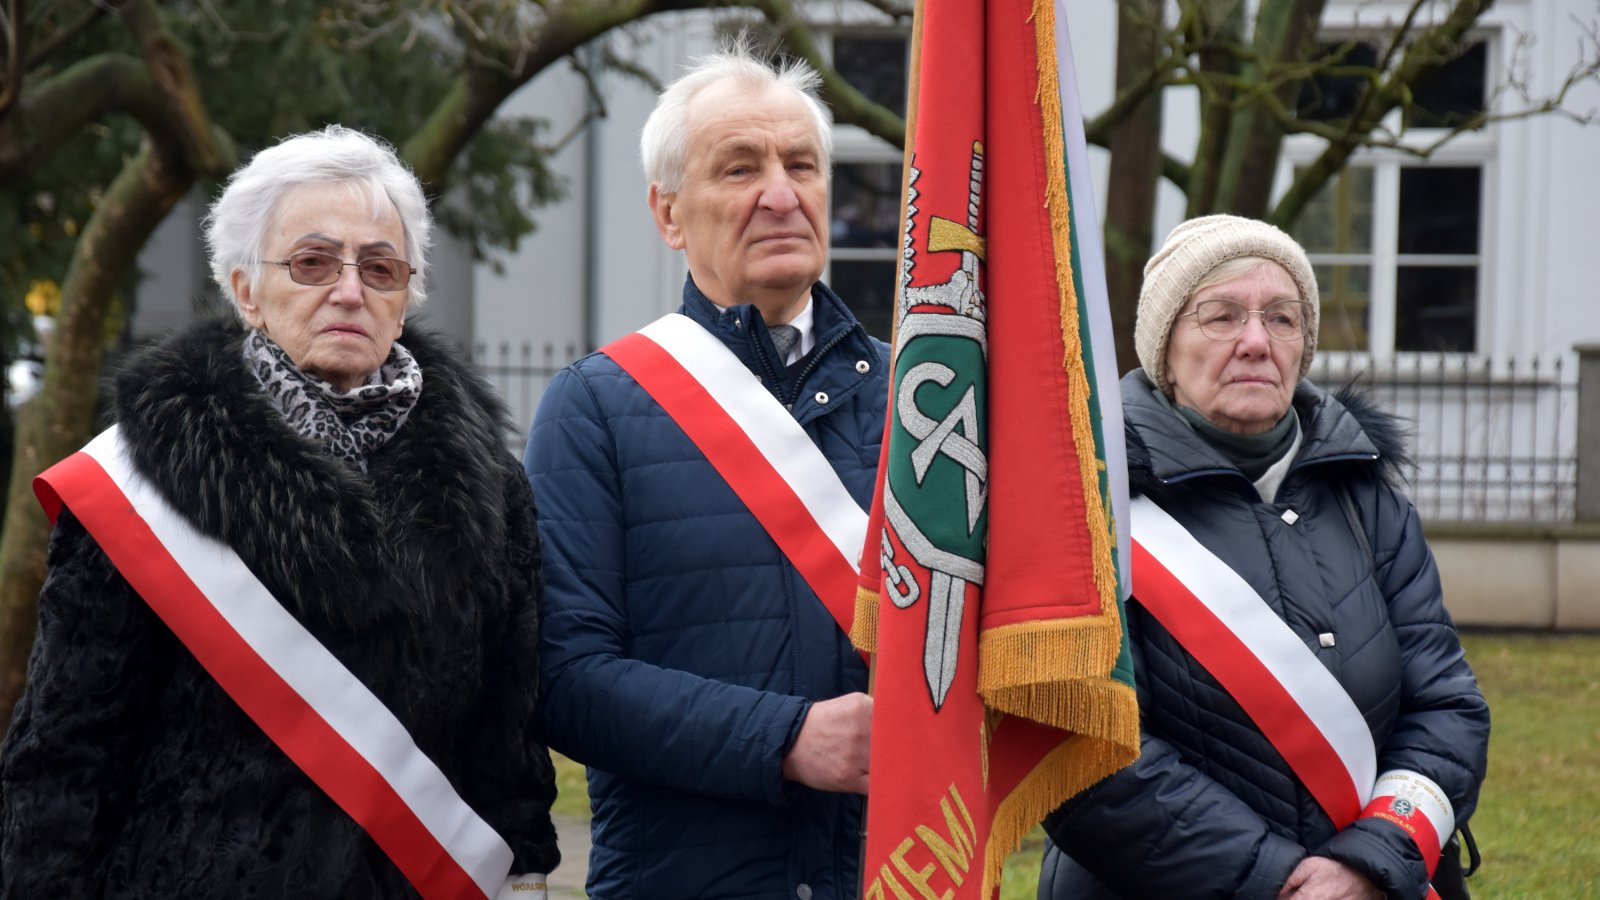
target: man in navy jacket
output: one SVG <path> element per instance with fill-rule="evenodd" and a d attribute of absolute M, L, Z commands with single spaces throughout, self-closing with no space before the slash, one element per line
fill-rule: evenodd
<path fill-rule="evenodd" d="M 540 510 L 545 582 L 541 718 L 550 746 L 589 766 L 593 845 L 587 888 L 592 898 L 761 898 L 811 900 L 855 897 L 871 713 L 865 665 L 825 603 L 849 605 L 852 597 L 820 597 L 708 452 L 652 395 L 612 347 L 578 361 L 554 379 L 540 405 L 525 461 Z M 854 516 L 870 505 L 888 390 L 886 346 L 870 337 L 820 277 L 826 257 L 830 119 L 816 95 L 818 76 L 802 64 L 775 70 L 739 46 L 706 58 L 663 92 L 641 138 L 651 213 L 665 243 L 686 253 L 690 272 L 678 320 L 733 365 L 723 379 L 765 388 L 759 398 L 811 455 L 831 469 Z"/>

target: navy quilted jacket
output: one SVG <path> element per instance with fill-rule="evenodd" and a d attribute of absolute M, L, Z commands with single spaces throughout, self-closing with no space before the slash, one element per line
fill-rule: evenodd
<path fill-rule="evenodd" d="M 546 581 L 541 718 L 550 746 L 589 766 L 593 843 L 587 892 L 600 900 L 624 898 L 835 898 L 855 896 L 861 806 L 859 796 L 813 791 L 783 779 L 780 765 L 811 702 L 866 689 L 866 669 L 841 629 L 730 488 L 666 413 L 610 358 L 597 352 L 557 375 L 541 401 L 525 460 L 539 506 Z M 887 399 L 887 347 L 869 337 L 839 299 L 820 282 L 813 291 L 817 347 L 792 373 L 772 363 L 776 352 L 754 306 L 720 310 L 688 282 L 681 311 L 718 337 L 786 404 L 864 510 L 870 504 Z"/>
<path fill-rule="evenodd" d="M 1247 581 L 1343 684 L 1371 727 L 1380 772 L 1402 768 L 1422 773 L 1445 789 L 1459 822 L 1471 815 L 1485 771 L 1490 715 L 1442 602 L 1439 576 L 1413 507 L 1388 479 L 1402 453 L 1395 421 L 1354 395 L 1333 397 L 1303 380 L 1294 397 L 1305 439 L 1273 502 L 1263 502 L 1249 481 L 1156 398 L 1141 370 L 1122 379 L 1132 491 L 1149 496 Z M 1142 753 L 1136 763 L 1077 797 L 1047 820 L 1047 829 L 1066 856 L 1051 850 L 1041 882 L 1041 898 L 1275 898 L 1288 874 L 1308 854 L 1331 857 L 1360 871 L 1393 898 L 1421 898 L 1427 874 L 1411 840 L 1394 824 L 1366 818 L 1339 833 L 1272 746 L 1219 684 L 1135 601 L 1128 615 L 1143 719 Z M 1370 550 L 1363 547 L 1340 503 L 1340 484 L 1347 490 Z M 1334 634 L 1335 647 L 1319 647 L 1322 633 Z M 1290 508 L 1300 516 L 1291 524 L 1282 517 Z"/>

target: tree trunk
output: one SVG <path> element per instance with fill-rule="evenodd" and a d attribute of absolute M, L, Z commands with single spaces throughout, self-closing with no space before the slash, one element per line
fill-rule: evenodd
<path fill-rule="evenodd" d="M 1281 76 L 1286 65 L 1307 60 L 1313 49 L 1313 41 L 1325 5 L 1324 0 L 1267 0 L 1259 9 L 1253 42 L 1255 60 L 1242 68 L 1243 78 L 1258 85 L 1265 95 L 1236 111 L 1231 121 L 1227 150 L 1222 161 L 1214 210 L 1262 219 L 1267 215 L 1284 133 L 1273 108 L 1291 109 L 1297 100 L 1302 79 Z M 1280 82 L 1268 88 L 1275 78 Z"/>
<path fill-rule="evenodd" d="M 1198 54 L 1199 67 L 1205 75 L 1200 84 L 1200 124 L 1195 156 L 1188 181 L 1186 217 L 1193 217 L 1214 211 L 1221 173 L 1221 167 L 1233 116 L 1234 92 L 1230 82 L 1241 67 L 1237 57 L 1223 49 L 1224 45 L 1242 43 L 1244 31 L 1244 4 L 1233 0 L 1199 0 L 1196 6 L 1194 39 L 1209 47 Z"/>
<path fill-rule="evenodd" d="M 1136 311 L 1144 264 L 1151 253 L 1155 203 L 1163 163 L 1161 145 L 1162 91 L 1150 91 L 1110 132 L 1108 144 L 1111 153 L 1105 233 L 1107 283 L 1119 373 L 1125 373 L 1139 366 L 1133 339 Z M 1161 0 L 1126 0 L 1118 5 L 1118 42 L 1116 64 L 1116 85 L 1119 93 L 1140 80 L 1155 65 L 1160 53 Z"/>
<path fill-rule="evenodd" d="M 23 688 L 36 625 L 38 594 L 44 580 L 49 525 L 32 492 L 32 481 L 40 472 L 79 449 L 94 426 L 94 412 L 107 332 L 107 314 L 115 292 L 132 270 L 140 247 L 196 179 L 189 167 L 148 142 L 139 155 L 127 163 L 86 226 L 77 245 L 63 285 L 61 311 L 47 358 L 41 392 L 20 410 L 0 550 L 0 714 L 7 722 Z"/>

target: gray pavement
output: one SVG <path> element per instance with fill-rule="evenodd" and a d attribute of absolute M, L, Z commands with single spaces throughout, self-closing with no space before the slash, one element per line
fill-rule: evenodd
<path fill-rule="evenodd" d="M 589 821 L 585 818 L 553 814 L 552 819 L 557 831 L 559 848 L 563 861 L 547 878 L 549 900 L 579 900 L 586 897 L 584 890 L 590 845 L 590 832 Z"/>

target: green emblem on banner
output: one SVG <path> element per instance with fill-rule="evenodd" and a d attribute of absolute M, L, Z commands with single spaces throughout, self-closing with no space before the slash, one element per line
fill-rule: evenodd
<path fill-rule="evenodd" d="M 903 324 L 926 332 L 905 343 L 895 360 L 896 381 L 891 419 L 891 447 L 902 451 L 889 459 L 888 482 L 901 507 L 934 549 L 981 564 L 987 511 L 987 468 L 984 449 L 986 407 L 984 346 L 971 335 L 946 333 L 952 330 L 969 330 L 973 322 L 944 314 L 909 315 Z"/>
<path fill-rule="evenodd" d="M 923 595 L 928 597 L 924 668 L 934 709 L 941 706 L 955 675 L 966 586 L 982 584 L 987 520 L 988 476 L 986 446 L 987 392 L 987 347 L 986 310 L 979 275 L 985 247 L 976 222 L 982 171 L 982 145 L 973 145 L 967 225 L 937 217 L 931 218 L 927 252 L 960 252 L 962 263 L 945 282 L 911 286 L 916 250 L 906 247 L 894 359 L 895 382 L 890 411 L 890 444 L 884 506 L 889 526 L 922 572 L 897 563 L 886 538 L 882 563 L 896 589 L 889 596 L 896 607 L 907 610 Z M 910 167 L 906 230 L 909 242 L 917 210 L 919 169 Z"/>

